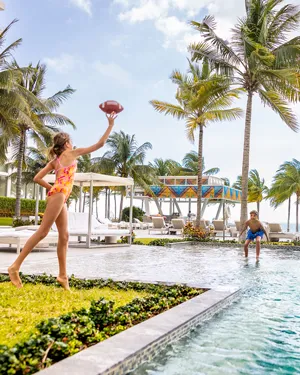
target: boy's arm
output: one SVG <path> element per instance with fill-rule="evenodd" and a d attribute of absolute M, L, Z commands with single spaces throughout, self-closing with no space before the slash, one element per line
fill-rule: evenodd
<path fill-rule="evenodd" d="M 241 231 L 240 232 L 240 236 L 242 236 L 242 235 L 246 230 L 248 226 L 249 222 L 250 221 L 246 221 Z"/>
<path fill-rule="evenodd" d="M 260 227 L 261 229 L 264 233 L 266 237 L 268 242 L 270 241 L 267 233 L 265 229 L 263 224 L 260 222 Z"/>

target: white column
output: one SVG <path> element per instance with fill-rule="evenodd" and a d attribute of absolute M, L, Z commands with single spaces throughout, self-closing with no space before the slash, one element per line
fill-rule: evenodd
<path fill-rule="evenodd" d="M 88 226 L 88 235 L 86 240 L 86 244 L 88 248 L 90 248 L 91 242 L 92 217 L 93 205 L 93 180 L 91 180 L 90 184 L 89 201 L 89 209 Z"/>

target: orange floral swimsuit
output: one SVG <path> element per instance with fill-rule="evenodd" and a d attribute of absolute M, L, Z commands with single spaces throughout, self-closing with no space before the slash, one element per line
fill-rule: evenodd
<path fill-rule="evenodd" d="M 48 195 L 48 197 L 58 193 L 63 193 L 65 196 L 65 202 L 66 202 L 70 195 L 72 191 L 75 174 L 77 167 L 77 163 L 76 159 L 70 166 L 64 167 L 61 165 L 59 157 L 57 157 L 56 160 L 59 167 L 59 168 L 55 169 L 56 179 L 55 183 L 49 191 L 47 195 Z M 61 169 L 63 171 L 62 172 L 58 178 L 58 173 Z"/>

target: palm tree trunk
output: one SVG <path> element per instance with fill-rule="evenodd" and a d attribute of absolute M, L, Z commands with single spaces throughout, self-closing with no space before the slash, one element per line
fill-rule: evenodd
<path fill-rule="evenodd" d="M 198 181 L 197 202 L 197 206 L 196 227 L 200 227 L 201 214 L 201 210 L 202 190 L 202 185 L 203 165 L 203 125 L 199 124 L 200 129 L 199 133 L 198 154 Z"/>
<path fill-rule="evenodd" d="M 105 218 L 107 218 L 107 209 L 108 203 L 107 205 L 108 195 L 108 191 L 106 187 L 105 190 Z"/>
<path fill-rule="evenodd" d="M 290 232 L 290 221 L 291 205 L 291 197 L 289 197 L 288 202 L 288 213 L 287 228 L 287 232 Z"/>
<path fill-rule="evenodd" d="M 123 198 L 123 193 L 121 190 L 120 208 L 119 217 L 119 221 L 121 221 L 122 217 L 123 206 L 123 202 L 124 196 Z"/>
<path fill-rule="evenodd" d="M 26 131 L 22 129 L 20 137 L 19 150 L 17 160 L 17 170 L 16 191 L 16 197 L 15 216 L 20 219 L 21 213 L 21 197 L 22 179 L 22 175 L 23 159 L 25 148 L 25 141 Z"/>
<path fill-rule="evenodd" d="M 111 199 L 111 191 L 112 190 L 108 189 L 108 214 L 107 216 L 109 220 L 110 218 L 110 213 Z"/>
<path fill-rule="evenodd" d="M 115 217 L 115 221 L 117 218 L 117 209 L 116 194 L 116 190 L 114 193 L 114 201 L 115 215 L 114 214 Z"/>
<path fill-rule="evenodd" d="M 297 194 L 296 207 L 296 232 L 300 231 L 299 230 L 299 203 L 300 195 Z"/>
<path fill-rule="evenodd" d="M 257 201 L 257 208 L 258 216 L 259 218 L 260 208 L 260 203 L 261 202 Z"/>
<path fill-rule="evenodd" d="M 248 91 L 248 97 L 246 115 L 245 125 L 244 138 L 243 159 L 242 170 L 242 190 L 241 205 L 241 209 L 240 222 L 242 227 L 247 220 L 247 216 L 248 214 L 247 210 L 248 190 L 249 163 L 250 153 L 250 143 L 251 129 L 252 107 L 253 93 Z"/>

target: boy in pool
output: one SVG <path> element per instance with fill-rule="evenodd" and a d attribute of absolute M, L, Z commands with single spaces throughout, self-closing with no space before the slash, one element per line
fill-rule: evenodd
<path fill-rule="evenodd" d="M 269 242 L 268 236 L 264 228 L 263 224 L 259 221 L 258 216 L 258 212 L 254 210 L 250 212 L 250 220 L 246 221 L 240 233 L 240 237 L 248 227 L 250 228 L 248 231 L 244 247 L 245 257 L 248 258 L 248 248 L 251 241 L 256 240 L 256 261 L 259 261 L 260 251 L 260 243 L 264 233 L 266 237 Z"/>

